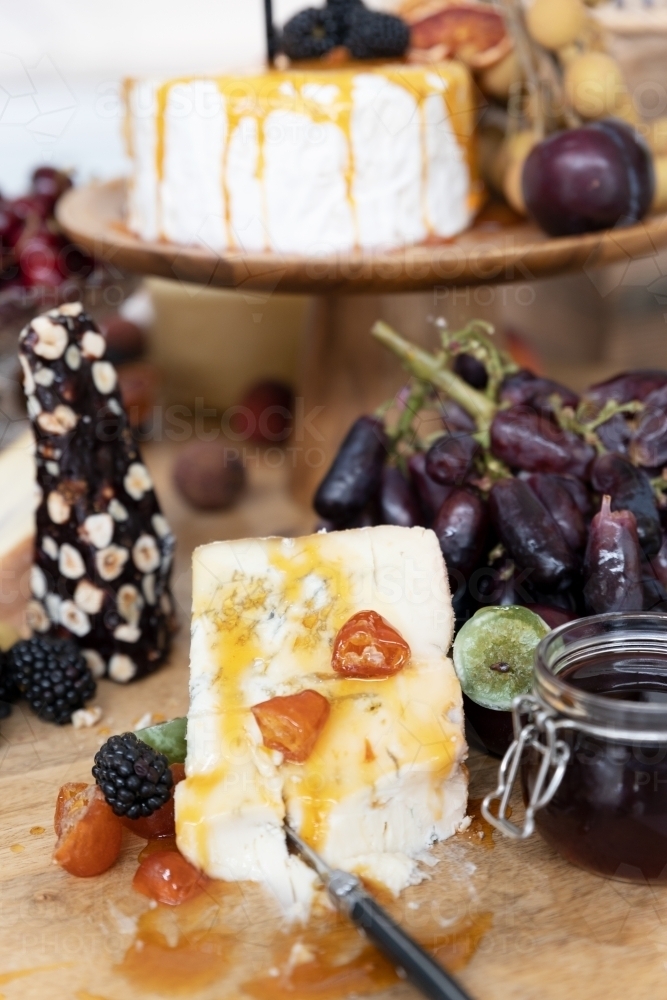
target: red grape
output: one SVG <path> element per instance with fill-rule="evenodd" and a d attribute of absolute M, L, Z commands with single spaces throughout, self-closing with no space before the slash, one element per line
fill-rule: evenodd
<path fill-rule="evenodd" d="M 472 471 L 475 457 L 481 449 L 479 444 L 472 436 L 465 434 L 456 435 L 445 435 L 437 440 L 428 451 L 426 457 L 426 470 L 429 476 L 437 482 L 449 485 L 461 485 Z"/>
<path fill-rule="evenodd" d="M 444 426 L 450 434 L 454 434 L 458 432 L 467 432 L 474 433 L 476 430 L 476 425 L 474 419 L 454 400 L 450 398 L 446 398 L 441 405 L 442 422 Z"/>
<path fill-rule="evenodd" d="M 602 494 L 608 494 L 611 498 L 611 507 L 612 511 L 629 510 L 634 514 L 638 539 L 646 555 L 653 556 L 659 551 L 662 540 L 662 532 L 658 510 L 649 478 L 644 471 L 636 467 L 625 456 L 609 453 L 597 458 L 592 468 L 591 481 L 595 490 Z"/>
<path fill-rule="evenodd" d="M 388 445 L 382 419 L 369 416 L 361 416 L 352 426 L 344 440 L 332 465 L 317 490 L 314 500 L 314 508 L 320 516 L 337 524 L 345 524 L 368 504 L 378 493 Z"/>
<path fill-rule="evenodd" d="M 620 404 L 628 403 L 634 400 L 642 401 L 655 390 L 667 385 L 667 372 L 659 370 L 638 370 L 619 375 L 600 383 L 595 384 L 587 389 L 584 395 L 585 400 L 596 405 L 597 409 L 601 409 L 605 402 L 612 400 Z"/>
<path fill-rule="evenodd" d="M 537 473 L 529 476 L 526 481 L 537 497 L 549 512 L 558 526 L 566 542 L 572 550 L 576 552 L 584 548 L 586 541 L 586 525 L 583 516 L 569 491 L 560 481 L 560 477 L 544 473 Z"/>
<path fill-rule="evenodd" d="M 594 517 L 590 528 L 585 561 L 585 579 L 584 596 L 589 612 L 596 614 L 611 612 L 626 612 L 642 610 L 644 599 L 641 577 L 641 558 L 634 514 L 628 510 L 611 511 L 610 497 L 606 495 L 603 499 L 601 511 Z"/>
<path fill-rule="evenodd" d="M 483 390 L 487 387 L 488 381 L 488 375 L 484 364 L 472 355 L 465 353 L 460 353 L 455 359 L 453 367 L 454 372 L 467 383 L 477 389 Z"/>
<path fill-rule="evenodd" d="M 32 191 L 49 202 L 52 210 L 59 197 L 67 190 L 72 187 L 72 181 L 68 174 L 49 166 L 43 166 L 36 169 L 32 175 Z"/>
<path fill-rule="evenodd" d="M 505 377 L 501 385 L 499 395 L 500 402 L 506 402 L 515 405 L 525 404 L 549 412 L 552 408 L 549 402 L 550 397 L 555 395 L 560 398 L 561 405 L 576 408 L 579 401 L 577 394 L 553 380 L 541 377 L 524 369 Z"/>
<path fill-rule="evenodd" d="M 563 430 L 545 416 L 528 407 L 517 406 L 497 413 L 491 425 L 491 449 L 494 455 L 509 466 L 531 472 L 569 473 L 584 479 L 595 456 L 594 448 L 573 432 Z"/>
<path fill-rule="evenodd" d="M 284 443 L 291 434 L 293 421 L 294 397 L 292 389 L 284 383 L 273 380 L 263 380 L 256 383 L 245 392 L 240 402 L 240 411 L 236 413 L 230 422 L 232 430 L 243 436 L 245 430 L 247 439 L 258 444 L 269 444 Z M 246 413 L 239 412 L 245 408 Z"/>
<path fill-rule="evenodd" d="M 641 414 L 630 447 L 630 455 L 634 463 L 647 468 L 654 468 L 667 464 L 667 385 L 650 393 L 645 400 L 645 409 Z"/>
<path fill-rule="evenodd" d="M 577 569 L 576 557 L 565 541 L 557 525 L 547 510 L 525 482 L 519 479 L 504 479 L 496 482 L 492 487 L 489 498 L 489 507 L 492 520 L 505 548 L 517 566 L 530 571 L 529 581 L 536 587 L 548 592 L 562 589 L 572 583 Z"/>
<path fill-rule="evenodd" d="M 488 529 L 488 516 L 486 505 L 479 495 L 470 490 L 458 489 L 453 490 L 444 502 L 434 521 L 433 529 L 438 539 L 449 572 L 458 571 L 467 577 L 476 567 L 484 551 Z"/>
<path fill-rule="evenodd" d="M 422 514 L 419 503 L 411 483 L 396 466 L 386 466 L 383 471 L 380 495 L 380 507 L 381 517 L 384 524 L 412 527 L 422 524 Z"/>
<path fill-rule="evenodd" d="M 426 523 L 430 524 L 451 491 L 452 487 L 438 483 L 429 476 L 426 470 L 426 454 L 421 451 L 411 456 L 408 465 L 411 480 L 420 500 L 425 517 Z"/>

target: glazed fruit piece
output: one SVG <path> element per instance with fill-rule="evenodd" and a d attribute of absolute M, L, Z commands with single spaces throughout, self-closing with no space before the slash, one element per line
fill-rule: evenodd
<path fill-rule="evenodd" d="M 530 472 L 547 472 L 568 474 L 584 479 L 595 456 L 594 448 L 572 432 L 563 430 L 549 419 L 527 406 L 517 406 L 497 413 L 491 426 L 491 449 L 494 455 L 509 466 Z"/>
<path fill-rule="evenodd" d="M 210 880 L 193 866 L 177 851 L 158 851 L 145 858 L 141 863 L 133 879 L 133 888 L 138 892 L 163 905 L 178 906 L 194 898 L 204 891 Z"/>
<path fill-rule="evenodd" d="M 20 354 L 28 408 L 36 438 L 37 479 L 41 498 L 36 514 L 35 562 L 31 579 L 33 597 L 27 609 L 33 631 L 77 639 L 94 674 L 125 683 L 154 671 L 168 655 L 174 623 L 170 578 L 175 539 L 160 509 L 150 476 L 131 433 L 119 393 L 116 369 L 105 359 L 106 342 L 78 302 L 37 317 L 20 333 Z"/>
<path fill-rule="evenodd" d="M 477 704 L 498 711 L 510 711 L 514 697 L 531 691 L 534 656 L 538 644 L 550 631 L 549 626 L 537 615 L 525 607 L 490 607 L 479 610 L 460 630 L 454 642 L 453 653 L 454 665 L 464 693 Z"/>
<path fill-rule="evenodd" d="M 411 482 L 406 477 L 396 466 L 388 466 L 383 469 L 380 497 L 380 509 L 381 521 L 385 524 L 409 527 L 420 525 L 423 520 L 420 505 Z"/>
<path fill-rule="evenodd" d="M 108 870 L 116 861 L 120 852 L 122 837 L 122 825 L 105 801 L 101 791 L 96 785 L 89 785 L 73 795 L 67 794 L 59 797 L 57 820 L 59 834 L 53 860 L 70 874 L 80 877 L 91 877 L 99 875 Z"/>
<path fill-rule="evenodd" d="M 63 829 L 63 822 L 65 817 L 69 812 L 71 800 L 80 795 L 85 790 L 90 787 L 87 783 L 79 782 L 70 782 L 62 786 L 59 790 L 54 817 L 54 829 L 57 837 L 60 837 Z M 80 800 L 81 808 L 84 800 Z"/>
<path fill-rule="evenodd" d="M 368 679 L 389 677 L 399 672 L 408 662 L 411 654 L 409 645 L 392 625 L 377 612 L 370 610 L 359 612 L 351 617 L 338 632 L 334 641 L 332 657 L 332 667 L 337 674 L 347 677 Z"/>
<path fill-rule="evenodd" d="M 552 134 L 535 146 L 526 158 L 522 179 L 523 196 L 528 211 L 543 229 L 552 236 L 572 235 L 640 221 L 652 201 L 654 182 L 648 149 L 636 137 L 620 132 L 620 123 L 598 122 L 591 125 Z"/>
<path fill-rule="evenodd" d="M 444 485 L 461 485 L 473 471 L 475 456 L 481 451 L 480 446 L 471 435 L 464 434 L 445 435 L 437 440 L 428 451 L 426 457 L 426 471 L 431 478 Z"/>
<path fill-rule="evenodd" d="M 622 510 L 632 511 L 635 518 L 637 537 L 642 548 L 647 556 L 655 555 L 659 551 L 662 541 L 662 531 L 659 515 L 650 481 L 646 473 L 642 470 L 637 468 L 624 456 L 611 453 L 597 458 L 592 468 L 591 481 L 595 490 L 602 494 L 608 494 L 611 498 L 611 509 L 615 511 Z"/>
<path fill-rule="evenodd" d="M 293 695 L 275 697 L 252 707 L 252 713 L 259 727 L 264 745 L 269 749 L 279 751 L 287 762 L 304 763 L 310 756 L 330 714 L 330 705 L 327 699 L 314 690 L 305 690 Z"/>
<path fill-rule="evenodd" d="M 471 490 L 454 488 L 443 504 L 434 521 L 433 527 L 450 574 L 458 572 L 466 578 L 472 572 L 482 556 L 487 538 L 488 528 L 488 516 L 486 504 L 479 495 Z"/>
<path fill-rule="evenodd" d="M 506 479 L 495 482 L 488 497 L 491 517 L 500 538 L 507 551 L 517 565 L 528 571 L 530 581 L 535 587 L 550 592 L 565 588 L 572 583 L 576 572 L 577 559 L 567 544 L 554 520 L 526 483 L 518 479 Z"/>
<path fill-rule="evenodd" d="M 353 425 L 343 442 L 332 465 L 318 489 L 314 501 L 315 510 L 321 517 L 329 519 L 337 524 L 343 524 L 360 511 L 377 494 L 387 451 L 387 442 L 382 419 L 363 415 Z"/>
<path fill-rule="evenodd" d="M 586 526 L 584 518 L 570 492 L 562 482 L 560 477 L 545 473 L 535 473 L 527 477 L 526 481 L 537 497 L 551 515 L 558 526 L 568 546 L 575 552 L 582 550 L 586 543 Z"/>
<path fill-rule="evenodd" d="M 641 579 L 641 555 L 634 514 L 628 510 L 611 511 L 611 497 L 604 495 L 600 512 L 594 517 L 590 528 L 585 563 L 585 579 L 584 596 L 590 613 L 626 612 L 643 610 L 644 597 Z"/>

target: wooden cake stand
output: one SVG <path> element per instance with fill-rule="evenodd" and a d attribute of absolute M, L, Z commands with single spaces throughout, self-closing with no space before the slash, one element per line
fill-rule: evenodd
<path fill-rule="evenodd" d="M 651 216 L 639 225 L 555 240 L 505 210 L 505 217 L 483 213 L 471 229 L 452 240 L 387 251 L 355 251 L 321 258 L 288 254 L 232 251 L 217 253 L 202 247 L 182 247 L 162 241 L 144 242 L 129 232 L 125 223 L 126 181 L 119 180 L 73 189 L 58 204 L 57 219 L 70 237 L 95 255 L 125 269 L 143 274 L 248 292 L 305 294 L 314 297 L 302 349 L 298 392 L 303 419 L 295 431 L 294 490 L 299 499 L 307 503 L 347 428 L 357 415 L 375 407 L 398 390 L 405 378 L 397 361 L 368 335 L 375 320 L 384 319 L 416 341 L 426 345 L 434 339 L 426 317 L 443 309 L 436 290 L 458 287 L 534 281 L 538 278 L 652 256 L 667 245 L 667 215 Z"/>

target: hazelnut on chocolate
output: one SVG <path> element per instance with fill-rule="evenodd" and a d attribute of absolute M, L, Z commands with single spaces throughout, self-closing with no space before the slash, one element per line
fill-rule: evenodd
<path fill-rule="evenodd" d="M 67 304 L 33 320 L 21 333 L 19 349 L 25 390 L 36 439 L 37 480 L 41 499 L 37 511 L 37 533 L 28 610 L 29 625 L 38 632 L 76 639 L 96 677 L 106 675 L 123 684 L 155 670 L 168 655 L 174 624 L 170 577 L 174 540 L 155 495 L 152 480 L 135 443 L 120 396 L 116 370 L 106 356 L 106 341 L 79 304 Z"/>

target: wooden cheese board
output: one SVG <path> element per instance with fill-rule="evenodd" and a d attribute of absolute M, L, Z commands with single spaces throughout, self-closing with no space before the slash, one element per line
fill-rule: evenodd
<path fill-rule="evenodd" d="M 482 213 L 472 228 L 452 239 L 393 250 L 358 250 L 323 257 L 271 252 L 213 251 L 204 246 L 178 246 L 165 241 L 144 241 L 133 235 L 125 224 L 127 183 L 121 179 L 72 189 L 58 203 L 57 218 L 67 235 L 100 259 L 130 271 L 181 281 L 251 291 L 315 294 L 385 294 L 431 289 L 438 286 L 470 286 L 532 280 L 550 275 L 654 256 L 667 242 L 667 214 L 649 216 L 642 222 L 631 227 L 550 239 L 533 224 L 514 217 L 503 223 Z"/>
<path fill-rule="evenodd" d="M 418 995 L 384 968 L 354 931 L 327 918 L 303 931 L 285 933 L 273 902 L 254 885 L 212 885 L 195 905 L 175 910 L 153 907 L 130 887 L 143 842 L 128 835 L 117 866 L 99 878 L 78 881 L 52 864 L 54 803 L 58 787 L 66 781 L 89 780 L 92 755 L 109 734 L 133 728 L 146 711 L 167 718 L 186 713 L 188 698 L 189 561 L 193 546 L 215 539 L 265 534 L 298 534 L 311 529 L 313 516 L 288 498 L 286 469 L 269 468 L 260 456 L 251 464 L 249 489 L 239 507 L 226 514 L 197 515 L 175 495 L 170 478 L 175 446 L 160 443 L 144 450 L 167 515 L 179 538 L 174 586 L 181 626 L 170 665 L 154 676 L 127 689 L 102 681 L 95 701 L 104 711 L 96 728 L 77 730 L 44 725 L 20 705 L 0 729 L 0 1000 L 140 1000 L 183 995 L 196 1000 L 285 1000 L 342 1000 L 354 992 L 387 1000 L 408 1000 Z M 569 866 L 536 837 L 522 845 L 505 841 L 476 818 L 468 832 L 436 847 L 437 866 L 425 869 L 429 878 L 389 906 L 415 936 L 438 944 L 440 958 L 455 970 L 475 1000 L 557 1000 L 570 994 L 581 1000 L 611 1000 L 664 995 L 667 984 L 667 891 L 658 888 L 603 880 Z M 472 808 L 494 784 L 497 761 L 473 750 L 469 759 Z M 301 952 L 293 950 L 301 936 Z"/>

